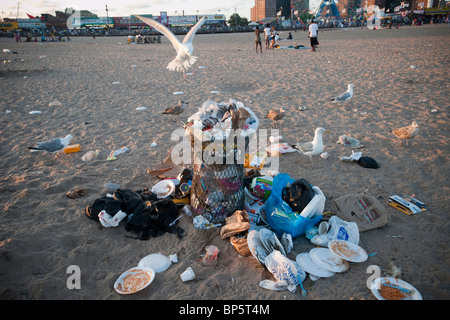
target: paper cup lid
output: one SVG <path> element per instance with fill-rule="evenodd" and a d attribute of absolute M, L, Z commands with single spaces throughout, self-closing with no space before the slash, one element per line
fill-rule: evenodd
<path fill-rule="evenodd" d="M 151 268 L 143 266 L 139 266 L 130 269 L 124 272 L 115 282 L 114 287 L 115 291 L 120 294 L 131 294 L 139 291 L 143 289 L 149 285 L 153 281 L 155 277 L 155 271 Z"/>
<path fill-rule="evenodd" d="M 156 194 L 158 198 L 165 198 L 169 196 L 173 193 L 175 189 L 175 185 L 173 181 L 171 180 L 163 180 L 159 182 L 152 188 L 152 192 Z"/>
<path fill-rule="evenodd" d="M 395 278 L 391 277 L 380 277 L 382 278 L 377 278 L 372 281 L 371 286 L 371 291 L 378 300 L 388 300 L 382 296 L 380 292 L 381 287 L 384 283 L 396 286 L 405 289 L 414 290 L 412 293 L 408 294 L 405 293 L 405 298 L 400 300 L 422 300 L 422 297 L 418 290 L 410 284 L 400 279 Z"/>
<path fill-rule="evenodd" d="M 343 240 L 333 240 L 328 242 L 328 248 L 335 254 L 339 257 L 345 260 L 352 262 L 363 262 L 367 260 L 368 256 L 365 250 L 356 244 L 352 242 Z"/>
<path fill-rule="evenodd" d="M 310 259 L 309 254 L 310 253 L 302 253 L 298 255 L 297 254 L 296 260 L 297 264 L 307 272 L 313 275 L 320 277 L 330 277 L 332 276 L 336 273 L 322 268 L 316 264 Z"/>
<path fill-rule="evenodd" d="M 162 272 L 166 270 L 170 267 L 172 263 L 169 257 L 166 256 L 159 253 L 156 253 L 148 255 L 139 261 L 138 267 L 139 266 L 148 267 L 154 270 L 154 272 L 158 273 Z"/>
<path fill-rule="evenodd" d="M 348 261 L 344 260 L 332 253 L 330 249 L 326 248 L 314 248 L 310 250 L 309 255 L 312 261 L 322 268 L 334 272 L 343 272 L 349 269 L 349 265 Z"/>

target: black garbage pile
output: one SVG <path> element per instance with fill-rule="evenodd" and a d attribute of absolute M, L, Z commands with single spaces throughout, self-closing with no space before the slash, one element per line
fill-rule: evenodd
<path fill-rule="evenodd" d="M 175 223 L 178 213 L 177 207 L 171 198 L 158 199 L 157 195 L 147 188 L 141 190 L 135 191 L 127 189 L 117 189 L 111 194 L 96 199 L 82 211 L 88 217 L 100 223 L 104 226 L 116 226 L 114 225 L 106 225 L 102 219 L 105 215 L 112 219 L 117 215 L 121 214 L 122 219 L 126 220 L 125 228 L 127 237 L 143 240 L 147 240 L 151 237 L 156 237 L 162 235 L 167 232 L 174 234 L 181 238 L 184 234 L 184 230 Z"/>

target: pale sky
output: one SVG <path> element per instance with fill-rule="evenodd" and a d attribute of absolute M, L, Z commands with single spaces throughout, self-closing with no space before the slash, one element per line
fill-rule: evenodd
<path fill-rule="evenodd" d="M 128 16 L 131 14 L 152 14 L 159 17 L 161 11 L 167 11 L 168 15 L 182 15 L 183 11 L 185 15 L 208 14 L 213 14 L 220 13 L 225 15 L 227 20 L 234 12 L 250 20 L 250 8 L 254 6 L 255 0 L 150 0 L 146 1 L 142 0 L 42 0 L 25 0 L 21 1 L 13 0 L 0 0 L 0 17 L 16 18 L 17 14 L 17 4 L 20 3 L 19 10 L 19 18 L 27 18 L 26 13 L 34 16 L 38 16 L 45 13 L 55 14 L 55 10 L 62 11 L 66 8 L 71 7 L 78 10 L 88 10 L 96 14 L 100 17 L 106 17 L 106 12 L 105 5 L 107 5 L 109 17 L 120 16 Z"/>

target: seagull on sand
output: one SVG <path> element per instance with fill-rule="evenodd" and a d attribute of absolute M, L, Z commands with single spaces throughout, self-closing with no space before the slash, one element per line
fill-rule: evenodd
<path fill-rule="evenodd" d="M 354 85 L 353 84 L 349 84 L 348 86 L 348 90 L 340 95 L 331 99 L 331 100 L 333 103 L 340 102 L 346 102 L 350 100 L 353 96 L 353 89 Z"/>
<path fill-rule="evenodd" d="M 326 132 L 330 132 L 322 127 L 318 127 L 315 131 L 314 140 L 310 142 L 300 143 L 295 144 L 297 145 L 291 146 L 298 150 L 303 154 L 310 157 L 311 162 L 314 166 L 312 159 L 313 156 L 319 156 L 323 151 L 323 146 L 322 133 Z"/>
<path fill-rule="evenodd" d="M 37 152 L 39 151 L 51 153 L 57 153 L 65 149 L 70 143 L 73 137 L 72 135 L 68 134 L 66 137 L 62 138 L 56 138 L 37 143 L 34 147 L 26 147 L 31 150 L 29 151 L 32 152 Z"/>
<path fill-rule="evenodd" d="M 162 113 L 164 114 L 168 114 L 172 115 L 172 119 L 175 115 L 179 115 L 184 112 L 185 109 L 188 103 L 185 102 L 180 100 L 178 104 L 168 108 Z"/>
<path fill-rule="evenodd" d="M 275 123 L 276 128 L 277 126 L 277 121 L 278 121 L 284 118 L 285 114 L 285 111 L 282 106 L 281 108 L 277 110 L 273 109 L 270 110 L 266 116 L 266 118 L 273 120 Z"/>
<path fill-rule="evenodd" d="M 403 146 L 406 140 L 407 142 L 408 140 L 413 138 L 418 134 L 419 130 L 419 124 L 415 121 L 413 121 L 411 125 L 405 127 L 394 129 L 391 131 L 397 138 L 401 139 L 402 143 Z"/>
<path fill-rule="evenodd" d="M 193 50 L 192 42 L 195 34 L 201 27 L 205 21 L 205 17 L 201 18 L 191 29 L 186 35 L 181 43 L 172 32 L 168 28 L 152 19 L 136 15 L 139 19 L 160 32 L 166 36 L 170 41 L 174 47 L 177 52 L 177 57 L 167 65 L 167 69 L 174 71 L 182 71 L 185 76 L 185 71 L 195 63 L 198 57 L 192 56 Z"/>

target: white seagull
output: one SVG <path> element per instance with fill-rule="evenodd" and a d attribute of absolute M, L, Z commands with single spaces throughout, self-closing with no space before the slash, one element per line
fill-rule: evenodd
<path fill-rule="evenodd" d="M 151 26 L 156 29 L 167 37 L 170 41 L 174 47 L 177 52 L 177 57 L 167 65 L 167 69 L 174 71 L 183 71 L 183 73 L 196 62 L 197 58 L 198 57 L 192 56 L 193 50 L 192 42 L 195 34 L 201 27 L 205 21 L 204 17 L 199 20 L 184 37 L 183 42 L 180 42 L 172 32 L 168 28 L 152 19 L 136 15 L 140 19 L 147 24 Z"/>
<path fill-rule="evenodd" d="M 293 147 L 298 150 L 303 154 L 310 157 L 311 162 L 314 167 L 314 163 L 312 161 L 312 157 L 320 155 L 323 151 L 323 146 L 322 133 L 326 132 L 330 132 L 329 131 L 321 127 L 320 127 L 315 130 L 315 135 L 313 141 L 309 142 L 302 143 L 298 143 L 294 146 Z"/>
<path fill-rule="evenodd" d="M 32 152 L 37 152 L 39 151 L 51 153 L 56 153 L 61 151 L 69 145 L 71 140 L 72 140 L 73 136 L 70 134 L 63 138 L 56 138 L 37 143 L 34 147 L 26 147 L 31 150 L 29 151 Z"/>
<path fill-rule="evenodd" d="M 336 97 L 331 99 L 331 101 L 335 103 L 336 102 L 345 102 L 350 100 L 353 96 L 353 84 L 349 84 L 348 86 L 348 90 L 340 95 Z"/>

